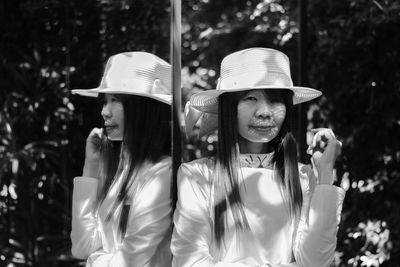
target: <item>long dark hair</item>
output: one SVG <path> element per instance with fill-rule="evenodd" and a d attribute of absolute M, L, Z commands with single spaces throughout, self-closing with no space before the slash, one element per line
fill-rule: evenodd
<path fill-rule="evenodd" d="M 104 182 L 97 199 L 97 206 L 99 206 L 105 198 L 115 177 L 118 177 L 122 169 L 122 164 L 121 160 L 124 154 L 124 164 L 128 164 L 128 169 L 123 178 L 122 184 L 113 208 L 106 218 L 109 220 L 114 216 L 113 212 L 119 205 L 123 205 L 128 199 L 128 192 L 135 179 L 136 173 L 141 165 L 147 161 L 154 163 L 160 161 L 163 157 L 171 155 L 170 105 L 166 104 L 151 98 L 124 94 L 115 94 L 114 96 L 122 102 L 124 113 L 124 126 L 123 141 L 111 141 L 107 139 L 103 140 L 101 148 L 101 163 L 100 177 Z M 125 232 L 128 213 L 129 212 L 123 208 L 120 220 L 119 230 L 123 236 Z M 99 95 L 100 102 L 104 101 L 104 95 Z"/>
<path fill-rule="evenodd" d="M 218 141 L 216 159 L 216 184 L 214 214 L 214 234 L 217 245 L 220 246 L 224 237 L 226 222 L 226 212 L 230 209 L 235 223 L 236 230 L 249 230 L 250 228 L 245 214 L 240 192 L 240 176 L 238 172 L 238 160 L 239 154 L 238 147 L 239 133 L 238 135 L 237 108 L 239 100 L 247 91 L 242 92 L 222 94 L 219 98 Z M 264 90 L 264 93 L 268 95 L 273 94 L 278 96 L 286 106 L 286 115 L 280 131 L 274 139 L 270 141 L 274 151 L 274 157 L 271 159 L 276 167 L 276 171 L 279 176 L 284 195 L 289 206 L 289 215 L 292 220 L 297 221 L 299 217 L 303 200 L 298 170 L 297 147 L 296 141 L 292 134 L 291 129 L 293 109 L 293 92 L 289 90 L 275 90 Z"/>

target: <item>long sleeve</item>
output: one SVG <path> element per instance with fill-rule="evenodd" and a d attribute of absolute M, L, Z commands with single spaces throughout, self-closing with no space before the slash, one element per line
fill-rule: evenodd
<path fill-rule="evenodd" d="M 333 261 L 337 240 L 336 236 L 341 215 L 342 205 L 345 195 L 345 191 L 338 187 L 331 185 L 317 185 L 314 190 L 305 196 L 301 217 L 297 229 L 294 251 L 296 262 L 300 267 L 320 267 L 329 266 Z"/>
<path fill-rule="evenodd" d="M 102 247 L 101 233 L 98 227 L 97 219 L 94 210 L 98 184 L 98 180 L 93 178 L 83 177 L 76 177 L 74 180 L 72 209 L 72 227 L 71 236 L 72 246 L 71 251 L 74 256 L 78 258 L 85 259 L 92 253 Z"/>
<path fill-rule="evenodd" d="M 281 196 L 280 185 L 275 181 L 273 169 L 246 167 L 241 169 L 244 184 L 241 188 L 246 215 L 251 231 L 235 231 L 235 223 L 228 218 L 224 244 L 220 249 L 216 247 L 213 235 L 213 204 L 212 181 L 214 176 L 212 160 L 204 159 L 182 164 L 178 172 L 178 201 L 174 216 L 175 225 L 171 245 L 174 267 L 199 266 L 211 267 L 258 266 L 269 264 L 273 267 L 322 267 L 330 264 L 333 256 L 336 244 L 336 233 L 339 220 L 344 193 L 341 189 L 333 186 L 318 186 L 314 189 L 314 180 L 310 179 L 309 175 L 302 173 L 300 178 L 304 195 L 304 200 L 299 223 L 295 237 L 296 241 L 292 241 L 292 234 L 295 228 L 289 216 L 285 211 L 285 199 Z M 292 250 L 295 256 L 295 262 L 290 262 Z"/>
<path fill-rule="evenodd" d="M 170 165 L 165 163 L 163 167 L 156 170 L 149 179 L 145 179 L 143 183 L 138 185 L 131 207 L 125 237 L 116 250 L 111 252 L 106 252 L 101 250 L 91 256 L 88 260 L 87 266 L 97 267 L 110 266 L 120 267 L 129 266 L 139 267 L 144 266 L 168 266 L 171 258 L 168 246 L 170 240 L 171 218 L 171 200 L 170 196 L 171 180 L 171 172 Z"/>
<path fill-rule="evenodd" d="M 209 201 L 209 189 L 208 182 L 201 172 L 196 168 L 187 164 L 183 164 L 178 171 L 178 200 L 176 209 L 174 215 L 174 230 L 171 245 L 171 250 L 173 254 L 173 260 L 172 265 L 176 267 L 194 266 L 199 267 L 207 267 L 211 266 L 220 267 L 245 267 L 246 265 L 239 263 L 227 263 L 219 262 L 211 256 L 210 249 L 213 235 L 212 228 L 208 205 Z"/>

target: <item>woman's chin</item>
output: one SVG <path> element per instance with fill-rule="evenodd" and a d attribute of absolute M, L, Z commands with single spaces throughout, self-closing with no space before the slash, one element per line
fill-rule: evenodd
<path fill-rule="evenodd" d="M 264 144 L 268 143 L 273 139 L 265 138 L 261 138 L 259 139 L 255 139 L 251 140 L 251 142 L 256 143 Z"/>
<path fill-rule="evenodd" d="M 122 137 L 116 136 L 107 136 L 107 139 L 111 141 L 122 141 L 123 140 Z"/>
<path fill-rule="evenodd" d="M 251 142 L 256 143 L 268 143 L 276 137 L 275 135 L 254 135 L 250 137 L 247 139 Z"/>

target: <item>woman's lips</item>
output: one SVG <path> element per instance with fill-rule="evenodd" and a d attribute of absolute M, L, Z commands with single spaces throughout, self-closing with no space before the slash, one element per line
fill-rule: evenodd
<path fill-rule="evenodd" d="M 117 125 L 105 125 L 105 129 L 107 132 L 112 131 L 118 127 Z"/>
<path fill-rule="evenodd" d="M 265 126 L 257 125 L 253 125 L 249 126 L 249 128 L 254 130 L 258 132 L 262 132 L 267 133 L 271 131 L 274 127 L 275 126 L 268 126 L 270 125 Z"/>

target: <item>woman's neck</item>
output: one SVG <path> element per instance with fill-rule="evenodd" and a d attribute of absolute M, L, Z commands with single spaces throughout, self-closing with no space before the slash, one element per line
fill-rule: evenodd
<path fill-rule="evenodd" d="M 269 153 L 274 151 L 273 146 L 268 143 L 258 143 L 249 141 L 241 137 L 239 137 L 239 149 L 241 154 L 249 154 L 247 153 L 256 154 L 262 154 Z"/>

